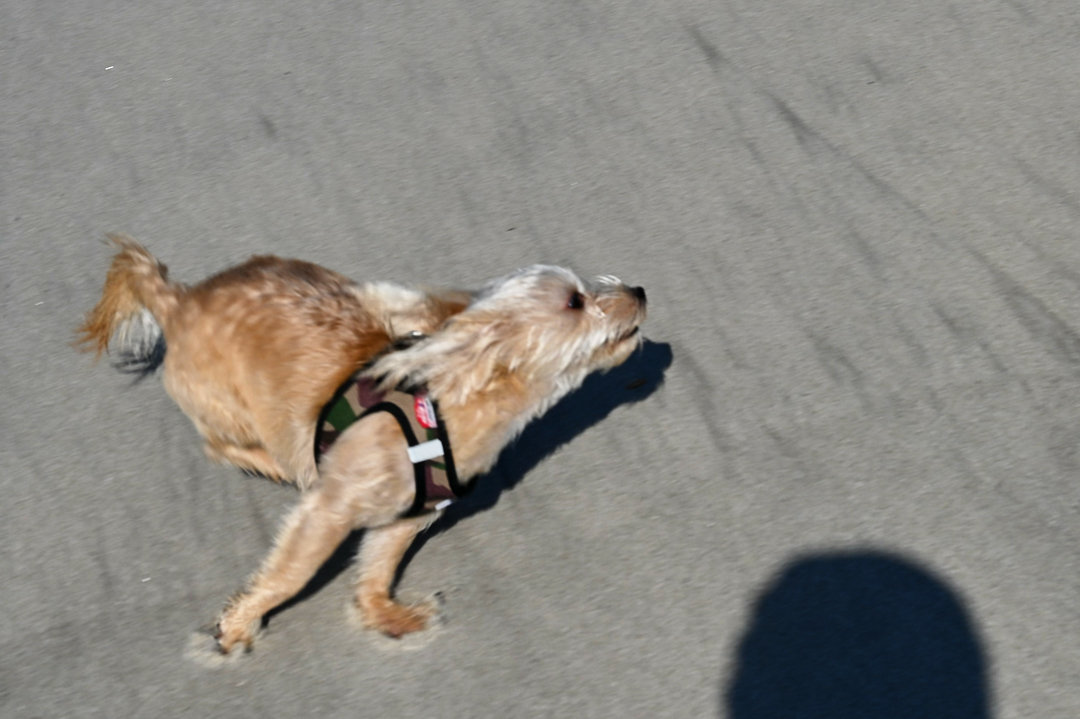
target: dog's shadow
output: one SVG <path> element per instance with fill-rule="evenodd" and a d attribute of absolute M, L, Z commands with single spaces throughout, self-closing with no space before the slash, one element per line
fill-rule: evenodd
<path fill-rule="evenodd" d="M 568 395 L 525 429 L 517 440 L 504 449 L 496 464 L 488 474 L 475 478 L 471 493 L 453 504 L 412 546 L 399 568 L 399 577 L 413 555 L 433 536 L 448 529 L 463 519 L 493 507 L 503 492 L 514 487 L 534 468 L 549 456 L 610 414 L 616 407 L 641 401 L 650 395 L 662 384 L 664 375 L 672 360 L 671 345 L 646 341 L 638 352 L 621 365 L 605 373 L 595 373 L 586 379 L 580 388 Z"/>
<path fill-rule="evenodd" d="M 399 581 L 410 561 L 428 540 L 466 518 L 496 505 L 502 493 L 518 484 L 524 476 L 546 458 L 610 414 L 617 407 L 638 402 L 649 396 L 662 385 L 665 372 L 673 360 L 670 344 L 645 341 L 642 348 L 621 365 L 604 373 L 593 373 L 578 389 L 566 396 L 541 417 L 528 425 L 517 440 L 504 449 L 491 472 L 473 479 L 473 491 L 449 507 L 439 519 L 413 543 L 396 571 L 395 584 Z M 267 615 L 266 622 L 274 615 L 310 597 L 335 578 L 352 563 L 362 538 L 361 530 L 352 533 L 299 594 Z"/>

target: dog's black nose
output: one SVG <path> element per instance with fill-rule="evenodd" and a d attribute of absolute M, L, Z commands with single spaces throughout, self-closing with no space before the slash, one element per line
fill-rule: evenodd
<path fill-rule="evenodd" d="M 642 303 L 646 302 L 646 293 L 643 287 L 639 286 L 630 288 L 630 290 Z"/>

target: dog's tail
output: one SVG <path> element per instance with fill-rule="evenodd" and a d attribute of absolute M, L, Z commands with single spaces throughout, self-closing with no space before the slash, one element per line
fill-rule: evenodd
<path fill-rule="evenodd" d="M 164 360 L 165 344 L 163 330 L 178 306 L 185 287 L 167 280 L 167 268 L 131 237 L 111 233 L 107 238 L 119 248 L 108 271 L 101 298 L 79 327 L 76 346 L 99 357 L 112 346 L 120 351 L 115 366 L 123 371 L 144 375 L 151 373 Z"/>

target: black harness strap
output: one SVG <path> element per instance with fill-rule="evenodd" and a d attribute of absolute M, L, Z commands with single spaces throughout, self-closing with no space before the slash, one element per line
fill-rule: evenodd
<path fill-rule="evenodd" d="M 357 375 L 343 384 L 321 412 L 317 426 L 314 450 L 316 463 L 351 424 L 375 412 L 389 412 L 397 422 L 407 443 L 414 470 L 415 494 L 413 503 L 403 516 L 415 516 L 442 509 L 454 500 L 468 493 L 472 487 L 462 485 L 458 480 L 446 426 L 439 415 L 437 404 L 428 397 L 424 387 L 400 387 L 385 392 L 379 391 L 375 380 Z M 425 435 L 425 439 L 418 438 L 419 433 Z"/>

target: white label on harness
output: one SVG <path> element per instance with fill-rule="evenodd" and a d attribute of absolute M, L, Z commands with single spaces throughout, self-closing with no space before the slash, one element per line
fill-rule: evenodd
<path fill-rule="evenodd" d="M 408 447 L 408 454 L 411 462 L 415 464 L 439 457 L 444 455 L 444 450 L 441 440 L 436 439 Z"/>

